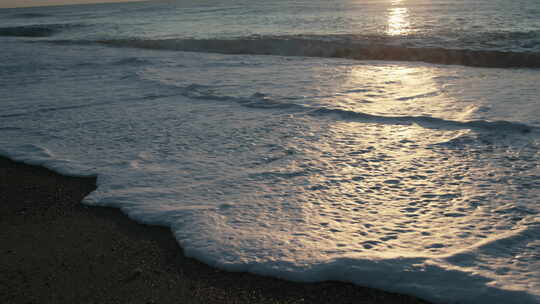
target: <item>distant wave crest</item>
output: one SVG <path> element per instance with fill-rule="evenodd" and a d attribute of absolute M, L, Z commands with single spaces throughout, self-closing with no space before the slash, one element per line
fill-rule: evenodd
<path fill-rule="evenodd" d="M 360 60 L 381 60 L 414 61 L 442 64 L 451 64 L 480 67 L 491 67 L 506 68 L 515 67 L 540 68 L 540 52 L 516 52 L 439 48 L 394 46 L 370 43 L 363 43 L 357 40 L 348 41 L 337 39 L 317 39 L 299 36 L 267 37 L 261 37 L 257 36 L 234 39 L 125 39 L 100 40 L 96 42 L 111 46 L 201 52 L 228 54 L 241 54 L 266 55 L 319 57 L 336 58 L 344 58 Z"/>
<path fill-rule="evenodd" d="M 0 28 L 0 36 L 28 37 L 49 37 L 65 29 L 80 26 L 76 24 L 39 24 L 37 25 L 18 26 L 12 27 L 4 27 Z"/>

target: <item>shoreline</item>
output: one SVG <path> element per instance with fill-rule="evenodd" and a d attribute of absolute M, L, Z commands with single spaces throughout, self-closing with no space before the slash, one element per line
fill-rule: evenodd
<path fill-rule="evenodd" d="M 396 304 L 429 303 L 414 297 L 338 282 L 300 283 L 245 273 L 227 272 L 206 265 L 192 258 L 184 257 L 183 251 L 168 228 L 136 223 L 117 209 L 105 207 L 90 207 L 80 203 L 85 196 L 96 188 L 96 178 L 69 177 L 61 175 L 39 166 L 28 165 L 0 156 L 0 242 L 3 246 L 0 250 L 0 303 L 221 303 L 371 303 Z"/>

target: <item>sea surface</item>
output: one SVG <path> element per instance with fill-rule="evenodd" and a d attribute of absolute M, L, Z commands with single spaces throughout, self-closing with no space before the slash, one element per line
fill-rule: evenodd
<path fill-rule="evenodd" d="M 540 2 L 536 0 L 316 0 L 304 1 L 264 0 L 177 1 L 0 9 L 0 154 L 20 161 L 42 165 L 65 174 L 98 177 L 98 189 L 85 198 L 84 204 L 116 207 L 138 222 L 168 226 L 187 254 L 213 266 L 232 271 L 245 271 L 297 281 L 338 280 L 417 296 L 436 303 L 540 303 Z"/>

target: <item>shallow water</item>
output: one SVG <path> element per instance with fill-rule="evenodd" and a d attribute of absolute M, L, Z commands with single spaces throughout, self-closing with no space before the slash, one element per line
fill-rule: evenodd
<path fill-rule="evenodd" d="M 1 10 L 0 42 L 6 55 L 0 59 L 1 97 L 0 152 L 16 159 L 46 166 L 67 174 L 98 176 L 98 188 L 84 203 L 119 207 L 137 221 L 169 226 L 187 254 L 217 267 L 305 281 L 339 280 L 411 294 L 439 303 L 536 303 L 540 294 L 539 220 L 540 174 L 540 131 L 539 70 L 532 68 L 474 68 L 461 65 L 437 65 L 418 62 L 413 57 L 398 61 L 369 61 L 334 58 L 328 46 L 411 49 L 441 48 L 443 54 L 457 48 L 468 54 L 508 54 L 517 62 L 534 63 L 528 59 L 538 55 L 538 23 L 533 2 L 462 1 L 451 5 L 447 1 L 296 2 L 259 3 L 231 2 L 186 4 L 181 2 L 120 4 Z M 393 21 L 401 11 L 403 21 Z M 498 37 L 483 41 L 477 37 Z"/>

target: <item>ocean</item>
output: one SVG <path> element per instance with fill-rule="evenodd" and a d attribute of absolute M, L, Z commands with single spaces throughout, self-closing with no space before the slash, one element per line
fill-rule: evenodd
<path fill-rule="evenodd" d="M 536 303 L 540 302 L 540 5 L 537 0 L 312 0 L 308 1 L 260 0 L 195 1 L 179 0 L 126 3 L 0 9 L 0 154 L 19 161 L 41 165 L 67 175 L 97 176 L 98 189 L 85 198 L 83 204 L 116 207 L 138 222 L 169 227 L 187 255 L 224 270 L 248 272 L 298 281 L 336 280 L 413 295 L 437 303 Z"/>

